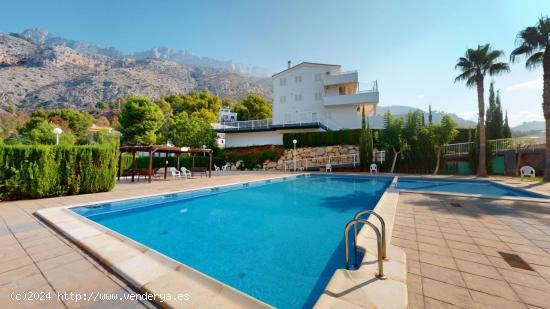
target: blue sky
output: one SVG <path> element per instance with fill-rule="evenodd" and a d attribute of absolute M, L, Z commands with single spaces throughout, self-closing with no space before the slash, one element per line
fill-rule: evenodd
<path fill-rule="evenodd" d="M 91 1 L 11 1 L 2 3 L 1 32 L 16 32 L 35 27 L 46 28 L 52 33 L 69 38 L 85 40 L 129 52 L 144 50 L 154 46 L 163 46 L 179 49 L 187 49 L 198 55 L 265 67 L 275 72 L 285 68 L 287 60 L 342 64 L 345 70 L 358 69 L 361 83 L 378 79 L 380 90 L 380 105 L 408 105 L 426 109 L 430 103 L 434 109 L 457 113 L 465 118 L 476 119 L 476 92 L 452 81 L 457 76 L 454 65 L 467 48 L 487 43 L 506 52 L 506 58 L 514 47 L 516 34 L 523 28 L 534 24 L 540 15 L 550 15 L 550 0 L 529 0 L 521 1 L 496 0 L 366 1 L 286 1 L 138 1 Z M 523 63 L 513 64 L 511 73 L 493 78 L 501 91 L 503 106 L 508 109 L 512 125 L 529 120 L 542 120 L 542 68 L 531 71 L 525 69 Z"/>

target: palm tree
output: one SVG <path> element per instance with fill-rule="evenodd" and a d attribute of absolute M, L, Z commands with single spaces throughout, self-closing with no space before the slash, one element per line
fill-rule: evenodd
<path fill-rule="evenodd" d="M 455 82 L 461 81 L 465 80 L 468 87 L 477 86 L 479 121 L 479 134 L 480 138 L 479 151 L 479 163 L 477 173 L 478 177 L 487 177 L 486 158 L 486 145 L 485 122 L 484 85 L 484 78 L 487 74 L 491 76 L 510 71 L 507 63 L 497 61 L 504 53 L 499 50 L 492 50 L 489 44 L 478 45 L 477 49 L 468 49 L 463 57 L 458 59 L 455 69 L 459 69 L 463 72 L 455 78 Z"/>
<path fill-rule="evenodd" d="M 543 112 L 546 123 L 546 163 L 544 177 L 544 181 L 550 181 L 550 17 L 540 17 L 536 26 L 532 27 L 527 27 L 518 34 L 517 39 L 519 47 L 512 51 L 510 58 L 513 63 L 516 59 L 516 56 L 523 55 L 527 56 L 526 67 L 531 70 L 542 64 L 543 70 Z"/>

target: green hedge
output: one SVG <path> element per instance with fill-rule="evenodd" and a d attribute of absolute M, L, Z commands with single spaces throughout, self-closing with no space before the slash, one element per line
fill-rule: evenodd
<path fill-rule="evenodd" d="M 321 146 L 344 145 L 358 145 L 360 136 L 360 129 L 347 129 L 349 130 L 344 130 L 321 132 L 288 133 L 283 135 L 283 144 L 284 148 L 289 149 L 293 148 L 293 140 L 297 139 L 297 147 L 316 147 Z M 375 132 L 374 137 L 378 136 Z"/>
<path fill-rule="evenodd" d="M 293 140 L 297 139 L 297 147 L 315 147 L 322 146 L 345 145 L 358 145 L 359 143 L 360 133 L 361 129 L 344 129 L 344 130 L 320 132 L 288 133 L 283 134 L 283 145 L 285 149 L 293 149 Z M 459 133 L 452 143 L 468 142 L 473 138 L 475 129 L 467 128 L 459 128 Z M 373 129 L 374 147 L 380 147 L 378 138 L 380 129 Z"/>
<path fill-rule="evenodd" d="M 0 199 L 11 199 L 38 198 L 108 191 L 114 187 L 117 164 L 118 149 L 107 145 L 81 146 L 57 146 L 35 145 L 14 145 L 12 146 L 0 146 Z"/>

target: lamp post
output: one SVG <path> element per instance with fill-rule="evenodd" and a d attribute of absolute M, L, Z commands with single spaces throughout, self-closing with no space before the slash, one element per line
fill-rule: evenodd
<path fill-rule="evenodd" d="M 297 141 L 295 138 L 293 141 L 294 149 L 293 154 L 294 172 L 296 172 L 296 147 Z"/>
<path fill-rule="evenodd" d="M 62 135 L 62 131 L 63 132 L 61 128 L 57 127 L 53 129 L 53 133 L 56 134 L 56 145 L 60 144 L 59 143 L 59 137 L 61 133 Z"/>

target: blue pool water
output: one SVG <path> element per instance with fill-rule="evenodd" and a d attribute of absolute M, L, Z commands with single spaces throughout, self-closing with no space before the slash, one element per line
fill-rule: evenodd
<path fill-rule="evenodd" d="M 402 189 L 428 191 L 436 191 L 471 194 L 477 194 L 491 196 L 509 196 L 522 197 L 543 198 L 547 198 L 546 196 L 539 194 L 498 184 L 490 181 L 480 180 L 458 180 L 436 179 L 415 178 L 409 177 L 399 177 L 396 187 Z"/>
<path fill-rule="evenodd" d="M 311 307 L 321 294 L 336 269 L 344 267 L 343 229 L 346 223 L 360 210 L 373 208 L 391 182 L 391 178 L 379 178 L 313 175 L 309 177 L 295 177 L 278 181 L 251 183 L 245 187 L 241 185 L 172 195 L 107 204 L 97 208 L 78 208 L 74 210 L 90 219 L 139 242 L 261 300 L 276 307 L 289 308 Z"/>

